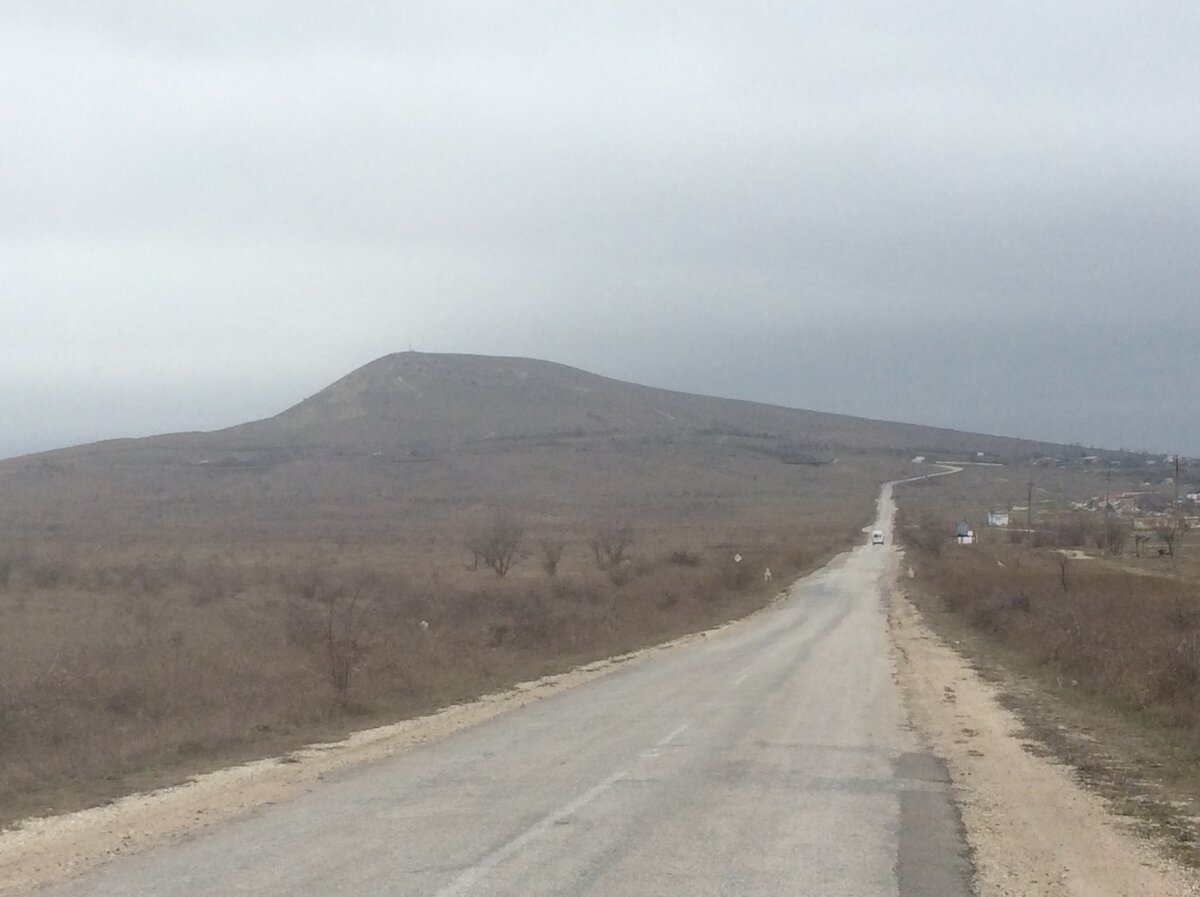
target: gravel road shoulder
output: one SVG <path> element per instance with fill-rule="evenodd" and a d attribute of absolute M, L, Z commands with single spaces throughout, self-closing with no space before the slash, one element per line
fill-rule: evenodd
<path fill-rule="evenodd" d="M 892 594 L 889 622 L 898 680 L 904 691 L 912 723 L 934 753 L 946 759 L 958 796 L 977 875 L 980 897 L 1182 897 L 1200 894 L 1200 884 L 1193 873 L 1162 857 L 1107 809 L 1102 799 L 1080 785 L 1069 768 L 1028 751 L 1021 738 L 1022 723 L 998 701 L 995 688 L 980 677 L 963 658 L 924 625 L 918 610 L 901 594 Z"/>

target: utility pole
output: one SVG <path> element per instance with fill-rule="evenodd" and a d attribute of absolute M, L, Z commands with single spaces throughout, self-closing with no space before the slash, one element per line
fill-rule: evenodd
<path fill-rule="evenodd" d="M 1027 503 L 1027 532 L 1032 533 L 1032 499 L 1034 484 L 1032 480 L 1027 483 L 1028 492 Z"/>
<path fill-rule="evenodd" d="M 1171 547 L 1172 569 L 1176 571 L 1178 562 L 1177 556 L 1182 548 L 1183 534 L 1179 496 L 1180 464 L 1180 457 L 1177 452 L 1174 458 L 1175 462 L 1174 483 L 1174 502 L 1173 511 L 1175 532 Z"/>

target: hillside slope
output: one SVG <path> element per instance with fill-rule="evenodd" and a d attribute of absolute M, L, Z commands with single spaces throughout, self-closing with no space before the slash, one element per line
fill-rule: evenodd
<path fill-rule="evenodd" d="M 786 493 L 844 495 L 849 478 L 864 491 L 915 454 L 1028 458 L 1049 451 L 1037 443 L 679 393 L 612 380 L 558 364 L 528 359 L 401 353 L 373 361 L 275 417 L 208 433 L 186 433 L 93 444 L 0 462 L 0 534 L 27 536 L 32 528 L 78 540 L 185 541 L 245 538 L 326 538 L 350 529 L 392 538 L 397 519 L 440 521 L 471 508 L 504 505 L 537 514 L 641 516 L 651 510 L 685 521 L 706 503 L 727 504 L 734 517 Z"/>
<path fill-rule="evenodd" d="M 713 437 L 726 436 L 788 439 L 811 447 L 887 453 L 980 451 L 1009 457 L 1042 454 L 1051 447 L 1043 443 L 676 392 L 609 379 L 560 364 L 532 359 L 406 352 L 388 355 L 367 364 L 274 417 L 208 433 L 188 433 L 134 440 L 118 440 L 36 456 L 43 458 L 114 455 L 139 446 L 183 451 L 212 449 L 331 447 L 366 450 L 413 445 L 469 445 L 503 440 L 634 435 Z"/>

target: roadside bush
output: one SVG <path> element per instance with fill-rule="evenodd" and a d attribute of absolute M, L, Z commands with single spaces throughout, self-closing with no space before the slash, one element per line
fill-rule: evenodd
<path fill-rule="evenodd" d="M 1084 548 L 1093 540 L 1096 530 L 1090 521 L 1078 513 L 1066 519 L 1058 521 L 1050 525 L 1035 529 L 1034 547 Z"/>
<path fill-rule="evenodd" d="M 631 575 L 631 564 L 628 561 L 609 565 L 606 569 L 606 573 L 609 580 L 613 585 L 619 588 L 623 587 L 630 581 Z"/>
<path fill-rule="evenodd" d="M 1195 731 L 1200 731 L 1200 595 L 1187 583 L 1164 578 L 1139 576 L 1094 561 L 1068 564 L 1059 553 L 1011 546 L 975 546 L 973 550 L 934 556 L 918 553 L 909 557 L 921 585 L 937 596 L 945 610 L 962 616 L 973 627 L 992 636 L 1048 668 L 1061 679 L 1125 701 L 1142 710 Z M 1076 538 L 1077 530 L 1067 530 L 1065 538 Z"/>
<path fill-rule="evenodd" d="M 633 574 L 640 577 L 645 577 L 653 574 L 658 567 L 653 560 L 645 557 L 639 557 L 631 561 L 630 565 L 630 569 Z"/>
<path fill-rule="evenodd" d="M 636 532 L 630 523 L 601 522 L 598 526 L 591 542 L 591 546 L 596 564 L 602 569 L 617 567 L 625 561 L 636 540 Z"/>
<path fill-rule="evenodd" d="M 539 540 L 538 544 L 541 554 L 541 564 L 544 571 L 551 577 L 555 576 L 566 544 L 561 540 L 547 537 Z"/>
<path fill-rule="evenodd" d="M 1097 546 L 1111 555 L 1118 556 L 1123 554 L 1125 546 L 1129 533 L 1129 529 L 1115 514 L 1108 514 L 1105 519 L 1104 532 L 1104 544 Z"/>
<path fill-rule="evenodd" d="M 1197 644 L 1197 636 L 1193 634 L 1176 641 L 1160 654 L 1150 670 L 1148 697 L 1151 701 L 1177 707 L 1181 704 L 1194 703 L 1196 690 L 1200 683 L 1200 648 Z"/>
<path fill-rule="evenodd" d="M 701 564 L 701 559 L 698 554 L 681 549 L 675 549 L 667 557 L 668 562 L 675 565 L 695 568 Z"/>
<path fill-rule="evenodd" d="M 487 522 L 476 523 L 469 527 L 466 538 L 467 547 L 473 554 L 476 568 L 480 559 L 500 577 L 505 576 L 517 559 L 525 528 L 514 515 L 504 512 L 495 512 Z"/>
<path fill-rule="evenodd" d="M 977 599 L 970 607 L 969 614 L 971 622 L 979 629 L 993 633 L 1004 631 L 1012 617 L 1013 612 L 1030 613 L 1032 609 L 1031 600 L 1028 594 L 1021 590 L 1002 586 L 996 586 L 991 589 L 990 593 Z"/>
<path fill-rule="evenodd" d="M 944 542 L 948 541 L 947 533 L 953 534 L 953 528 L 945 521 L 927 512 L 914 519 L 901 508 L 898 517 L 898 525 L 903 543 L 933 557 L 939 556 Z"/>
<path fill-rule="evenodd" d="M 69 579 L 67 566 L 62 560 L 40 558 L 31 562 L 27 569 L 27 576 L 32 586 L 39 589 L 47 590 L 56 588 L 67 583 Z"/>

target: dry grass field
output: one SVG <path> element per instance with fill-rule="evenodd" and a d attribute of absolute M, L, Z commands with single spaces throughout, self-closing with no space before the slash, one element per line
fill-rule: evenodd
<path fill-rule="evenodd" d="M 282 751 L 319 737 L 422 711 L 548 672 L 713 625 L 760 607 L 786 582 L 863 537 L 879 482 L 909 473 L 913 454 L 1035 458 L 1046 446 L 647 389 L 540 362 L 407 354 L 380 359 L 276 418 L 218 432 L 110 442 L 0 462 L 0 822 L 77 807 L 243 757 Z"/>
<path fill-rule="evenodd" d="M 1159 555 L 1157 541 L 1146 542 L 1137 558 L 1131 522 L 1099 511 L 1067 511 L 1069 500 L 1082 501 L 1095 494 L 1100 475 L 1075 471 L 977 469 L 952 477 L 904 487 L 899 496 L 901 535 L 912 574 L 909 591 L 931 623 L 1007 684 L 1010 699 L 1026 720 L 1032 737 L 1073 765 L 1125 813 L 1143 821 L 1180 857 L 1200 864 L 1196 818 L 1200 805 L 1200 538 L 1192 531 L 1177 547 L 1177 557 Z M 1033 533 L 982 529 L 978 545 L 955 545 L 954 522 L 986 520 L 986 510 L 1028 490 L 1029 479 L 1045 499 L 1035 507 Z"/>

